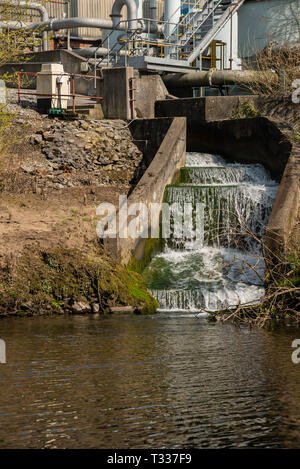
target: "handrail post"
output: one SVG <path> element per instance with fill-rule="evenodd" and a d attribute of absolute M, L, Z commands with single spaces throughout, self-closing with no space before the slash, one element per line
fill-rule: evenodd
<path fill-rule="evenodd" d="M 21 100 L 21 96 L 20 98 L 21 92 L 21 87 L 20 78 L 20 74 L 21 73 L 17 72 L 18 84 L 18 104 L 20 104 Z"/>
<path fill-rule="evenodd" d="M 74 115 L 76 111 L 75 98 L 75 77 L 73 73 L 72 76 L 72 103 L 73 109 L 73 113 Z"/>

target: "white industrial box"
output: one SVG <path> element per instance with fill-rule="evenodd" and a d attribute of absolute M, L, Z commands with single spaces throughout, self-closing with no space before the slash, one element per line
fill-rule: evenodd
<path fill-rule="evenodd" d="M 62 64 L 50 63 L 42 64 L 42 69 L 37 75 L 37 104 L 39 109 L 49 110 L 50 108 L 55 109 L 67 109 L 70 92 L 70 76 L 65 74 L 64 69 Z"/>

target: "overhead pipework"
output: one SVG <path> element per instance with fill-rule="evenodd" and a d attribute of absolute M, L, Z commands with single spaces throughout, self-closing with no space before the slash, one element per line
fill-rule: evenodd
<path fill-rule="evenodd" d="M 112 19 L 98 19 L 82 17 L 76 17 L 65 19 L 52 19 L 50 20 L 46 9 L 41 5 L 34 3 L 28 3 L 25 1 L 19 2 L 15 2 L 15 6 L 20 6 L 31 9 L 40 9 L 42 16 L 42 22 L 35 23 L 31 23 L 16 21 L 0 21 L 0 28 L 6 29 L 17 30 L 23 28 L 28 31 L 37 31 L 42 30 L 44 36 L 49 31 L 58 31 L 64 29 L 71 29 L 80 27 L 102 29 L 108 29 L 126 31 L 135 31 L 139 32 L 146 31 L 146 28 L 143 22 L 137 19 L 137 8 L 134 0 L 115 0 L 111 15 Z M 152 24 L 150 30 L 151 33 L 162 32 L 162 27 L 156 24 Z M 123 6 L 127 6 L 127 20 L 122 20 L 121 9 L 122 11 Z M 7 3 L 2 1 L 1 3 Z"/>
<path fill-rule="evenodd" d="M 275 72 L 269 71 L 263 71 L 263 72 L 252 70 L 222 70 L 210 69 L 209 71 L 193 72 L 182 74 L 177 73 L 166 75 L 163 79 L 166 86 L 170 88 L 189 88 L 207 86 L 214 86 L 233 85 L 237 84 L 246 86 L 252 83 L 278 83 L 278 76 Z"/>
<path fill-rule="evenodd" d="M 9 3 L 15 7 L 40 11 L 41 21 L 32 23 L 0 20 L 0 28 L 20 29 L 20 28 L 43 35 L 43 49 L 48 50 L 47 31 L 68 30 L 78 28 L 92 28 L 109 31 L 102 39 L 102 44 L 97 47 L 73 50 L 78 54 L 95 61 L 95 77 L 99 66 L 107 61 L 111 66 L 131 66 L 137 69 L 158 73 L 177 72 L 165 78 L 166 82 L 171 83 L 175 87 L 221 86 L 225 84 L 246 84 L 252 81 L 265 81 L 267 73 L 269 80 L 279 79 L 273 72 L 267 72 L 262 76 L 257 72 L 229 70 L 233 64 L 240 68 L 238 61 L 237 32 L 237 12 L 246 0 L 199 0 L 182 2 L 182 0 L 165 0 L 164 22 L 157 21 L 156 14 L 157 0 L 149 0 L 150 13 L 148 18 L 143 18 L 143 0 L 115 0 L 113 4 L 110 19 L 79 17 L 56 19 L 49 19 L 46 8 L 41 4 L 24 0 L 13 0 Z M 122 18 L 122 10 L 125 6 L 128 18 Z M 0 0 L 0 4 L 6 4 L 7 0 Z M 221 45 L 218 49 L 213 43 Z M 210 68 L 208 72 L 201 71 Z M 188 5 L 187 9 L 182 7 Z"/>
<path fill-rule="evenodd" d="M 110 51 L 110 49 L 103 47 L 88 47 L 86 48 L 76 49 L 72 49 L 72 53 L 73 52 L 83 57 L 84 57 L 88 58 L 97 56 L 102 57 L 108 56 L 108 54 L 113 54 L 113 51 Z M 117 53 L 122 56 L 127 55 L 128 55 L 128 51 L 122 50 L 115 53 L 117 54 Z"/>
<path fill-rule="evenodd" d="M 123 6 L 127 6 L 127 11 L 128 31 L 135 31 L 139 29 L 143 30 L 143 24 L 137 19 L 138 15 L 138 11 L 136 3 L 134 0 L 115 0 L 110 17 L 112 18 L 113 24 L 113 29 L 115 29 L 120 23 L 122 16 L 121 9 L 122 11 Z"/>
<path fill-rule="evenodd" d="M 156 0 L 150 0 L 150 19 L 155 22 L 156 20 L 156 13 L 157 7 Z"/>

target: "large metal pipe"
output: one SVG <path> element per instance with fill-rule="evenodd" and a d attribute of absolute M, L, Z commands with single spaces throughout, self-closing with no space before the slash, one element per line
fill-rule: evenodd
<path fill-rule="evenodd" d="M 122 56 L 127 55 L 128 55 L 128 51 L 120 50 L 122 51 L 115 52 L 111 52 L 108 48 L 102 47 L 86 47 L 88 48 L 76 49 L 72 49 L 72 53 L 73 52 L 83 57 L 89 58 L 92 57 L 98 56 L 103 57 L 107 56 L 109 54 L 118 54 Z"/>
<path fill-rule="evenodd" d="M 171 35 L 174 30 L 179 22 L 181 14 L 181 0 L 165 0 L 165 21 L 167 22 L 165 30 L 165 34 L 167 38 Z"/>
<path fill-rule="evenodd" d="M 150 19 L 154 21 L 156 21 L 156 8 L 157 10 L 156 4 L 156 0 L 150 0 Z"/>
<path fill-rule="evenodd" d="M 56 31 L 64 29 L 71 29 L 81 27 L 91 28 L 106 29 L 113 29 L 122 31 L 127 30 L 127 23 L 122 23 L 118 26 L 114 26 L 112 20 L 74 17 L 69 19 L 56 19 L 48 21 L 44 23 L 28 23 L 12 21 L 8 22 L 0 22 L 0 28 L 16 30 L 22 28 L 26 29 L 28 31 L 36 31 L 40 30 L 47 31 Z M 161 25 L 154 24 L 151 28 L 150 32 L 161 32 Z M 145 27 L 142 31 L 146 31 Z"/>
<path fill-rule="evenodd" d="M 248 85 L 254 82 L 263 84 L 269 82 L 278 83 L 278 78 L 277 74 L 271 71 L 249 71 L 227 70 L 223 71 L 212 69 L 208 71 L 196 72 L 192 72 L 184 74 L 170 74 L 163 77 L 163 80 L 166 86 L 170 88 L 185 88 L 207 86 L 213 86 L 232 85 L 236 84 L 243 85 Z"/>
<path fill-rule="evenodd" d="M 26 9 L 37 10 L 39 13 L 41 17 L 41 22 L 45 23 L 49 21 L 49 16 L 47 11 L 45 7 L 42 5 L 38 3 L 33 2 L 29 2 L 25 0 L 10 0 L 9 3 L 9 7 L 23 8 Z M 48 35 L 46 30 L 42 32 L 43 42 L 43 50 L 48 50 Z M 0 5 L 7 5 L 7 0 L 6 1 L 2 0 L 0 0 Z M 20 29 L 18 28 L 11 28 L 14 29 Z M 24 24 L 26 23 L 21 23 Z"/>

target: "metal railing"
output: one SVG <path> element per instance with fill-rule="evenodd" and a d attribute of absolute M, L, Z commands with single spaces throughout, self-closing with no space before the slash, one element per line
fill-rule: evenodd
<path fill-rule="evenodd" d="M 113 46 L 109 47 L 112 41 L 112 36 L 116 31 L 115 29 L 110 32 L 101 45 L 95 50 L 94 57 L 89 59 L 88 62 L 94 61 L 94 77 L 97 78 L 97 71 L 105 64 L 109 66 L 117 64 L 121 56 L 124 56 L 123 64 L 127 65 L 127 57 L 138 56 L 151 56 L 165 58 L 167 63 L 168 59 L 180 60 L 187 63 L 190 67 L 195 61 L 195 52 L 199 52 L 200 62 L 199 67 L 202 68 L 202 56 L 212 40 L 214 39 L 213 35 L 214 29 L 219 30 L 221 22 L 228 20 L 237 7 L 242 4 L 244 0 L 230 0 L 227 4 L 221 0 L 185 0 L 173 14 L 173 18 L 177 14 L 180 7 L 180 13 L 185 5 L 189 7 L 188 11 L 184 14 L 182 14 L 179 23 L 172 22 L 172 17 L 165 21 L 158 21 L 152 18 L 143 18 L 142 20 L 145 26 L 143 31 L 128 31 L 125 26 L 123 31 L 119 30 L 123 37 L 117 41 L 113 41 Z M 162 39 L 152 36 L 156 25 L 158 29 L 173 31 Z M 107 48 L 107 54 L 100 58 L 97 55 L 97 51 L 102 47 Z M 117 27 L 123 24 L 127 24 L 127 20 L 123 20 L 118 23 Z M 228 15 L 224 15 L 227 10 Z M 206 38 L 210 41 L 207 43 Z"/>

